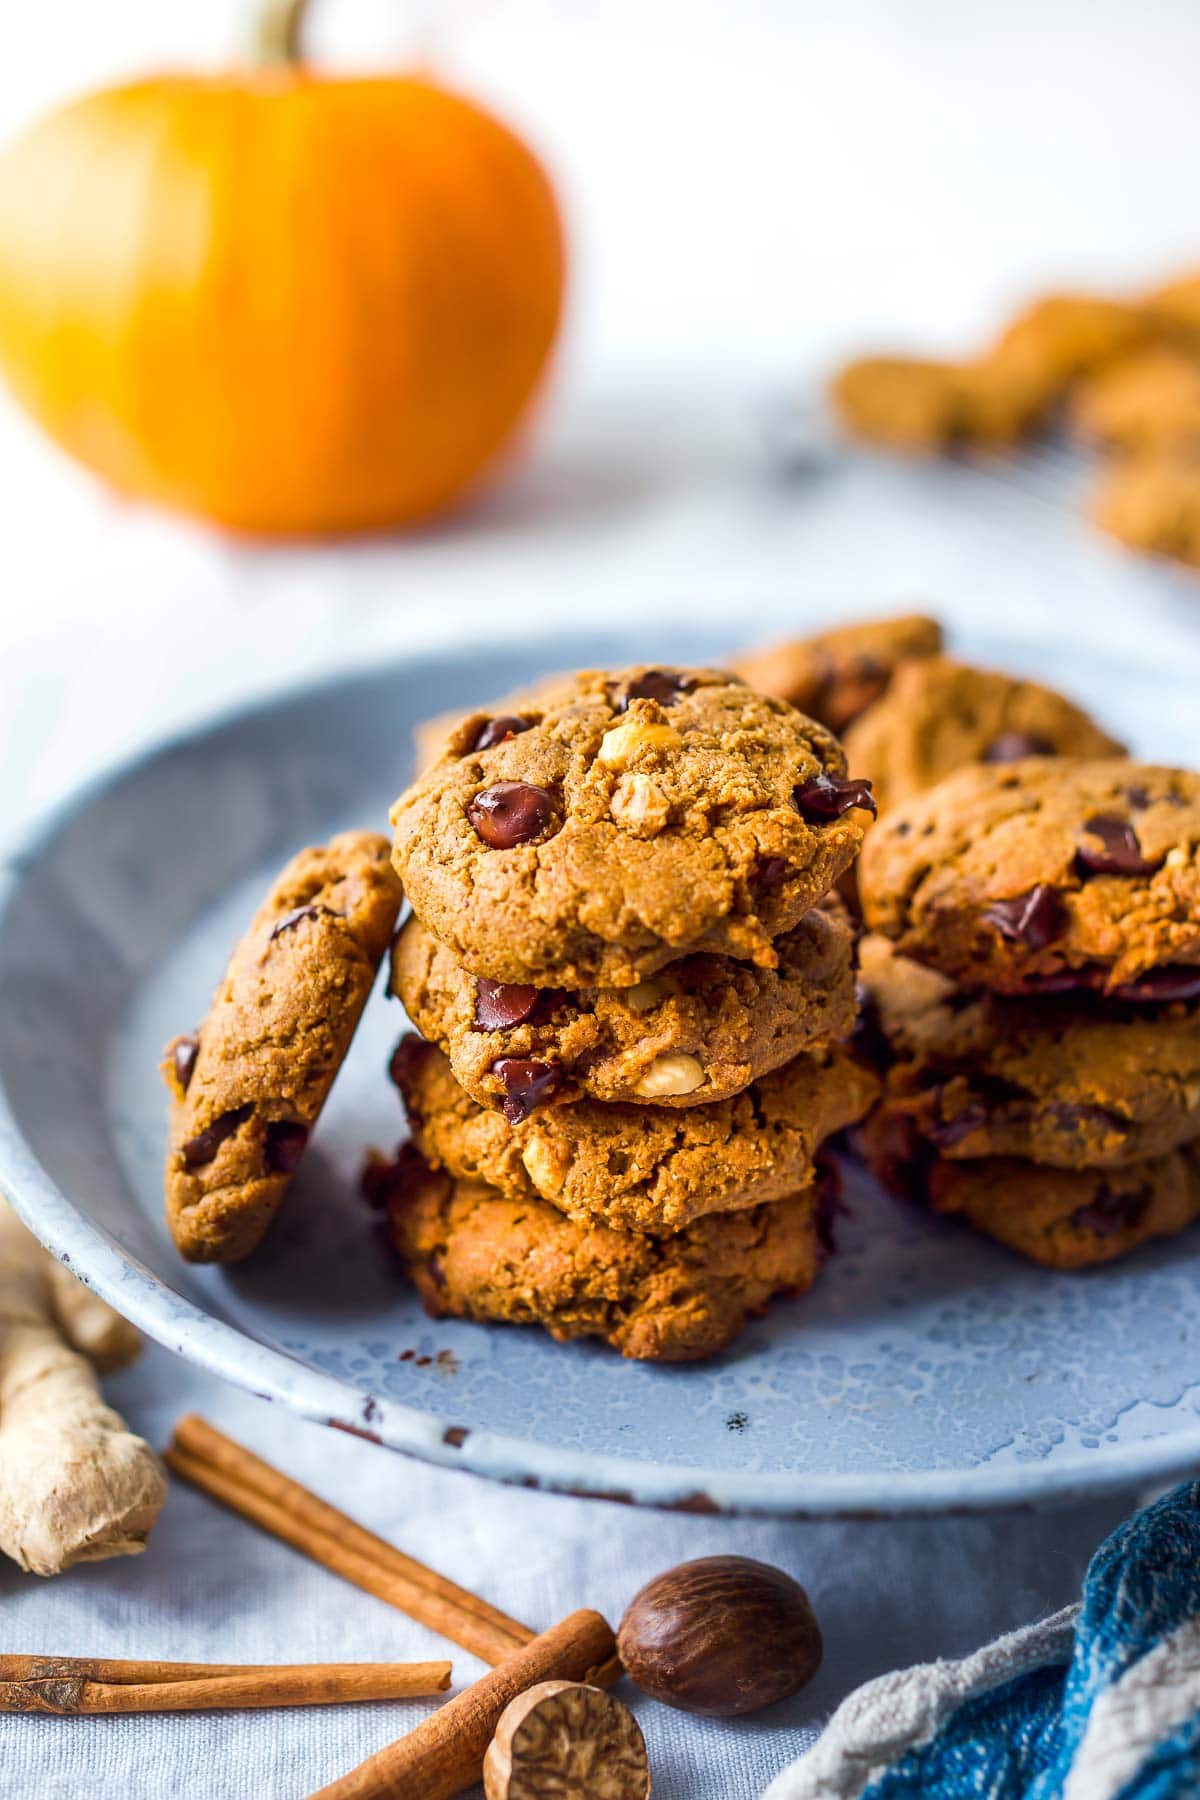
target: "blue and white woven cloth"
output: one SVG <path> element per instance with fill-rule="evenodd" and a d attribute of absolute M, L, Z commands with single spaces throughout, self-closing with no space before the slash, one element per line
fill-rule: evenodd
<path fill-rule="evenodd" d="M 961 1661 L 932 1663 L 887 1675 L 858 1689 L 838 1708 L 818 1743 L 772 1783 L 763 1800 L 1109 1800 L 1179 1800 L 1200 1795 L 1200 1482 L 1182 1485 L 1124 1523 L 1103 1543 L 1088 1567 L 1081 1603 L 1001 1639 Z"/>

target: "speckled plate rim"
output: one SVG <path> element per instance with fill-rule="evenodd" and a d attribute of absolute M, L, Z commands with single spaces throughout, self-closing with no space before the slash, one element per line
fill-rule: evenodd
<path fill-rule="evenodd" d="M 26 1225 L 48 1250 L 148 1336 L 194 1365 L 300 1415 L 419 1459 L 525 1488 L 703 1514 L 863 1518 L 978 1511 L 1055 1504 L 1191 1474 L 1200 1463 L 1200 1421 L 1194 1428 L 1057 1459 L 1053 1463 L 828 1474 L 716 1470 L 556 1448 L 532 1439 L 461 1426 L 455 1419 L 374 1396 L 326 1375 L 210 1314 L 174 1289 L 92 1222 L 47 1174 L 25 1138 L 0 1079 L 0 1187 Z M 345 682 L 380 666 L 343 666 L 316 679 L 222 709 L 185 730 L 162 737 L 79 786 L 4 849 L 0 863 L 0 936 L 29 864 L 40 858 L 94 797 L 120 785 L 157 760 Z M 442 668 L 455 654 L 449 647 L 390 658 L 397 669 Z M 563 632 L 547 648 L 568 657 L 573 637 Z M 497 638 L 495 648 L 511 649 L 512 641 Z"/>

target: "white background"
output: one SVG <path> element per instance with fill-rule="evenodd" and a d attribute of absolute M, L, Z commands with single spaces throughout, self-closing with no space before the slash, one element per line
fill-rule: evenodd
<path fill-rule="evenodd" d="M 1200 588 L 1124 558 L 1059 507 L 933 473 L 850 462 L 822 482 L 783 484 L 766 470 L 759 423 L 767 398 L 809 390 L 835 354 L 868 342 L 968 346 L 1028 292 L 1063 280 L 1137 286 L 1200 259 L 1200 14 L 1190 0 L 1009 0 L 843 0 L 835 6 L 773 0 L 462 0 L 403 10 L 379 0 L 324 0 L 312 41 L 330 60 L 363 65 L 418 39 L 440 69 L 524 128 L 555 170 L 569 216 L 574 269 L 569 328 L 542 436 L 515 480 L 451 526 L 401 539 L 304 551 L 233 544 L 106 498 L 0 400 L 0 834 L 117 753 L 232 696 L 454 633 L 541 633 L 557 618 L 639 616 L 647 607 L 728 617 L 731 643 L 784 621 L 925 599 L 965 629 L 1010 627 L 1036 673 L 1040 644 L 1067 626 L 1133 655 L 1200 656 Z M 193 1381 L 187 1398 L 264 1444 L 283 1462 L 463 1579 L 541 1622 L 585 1596 L 611 1606 L 664 1561 L 714 1548 L 749 1548 L 803 1570 L 833 1631 L 822 1683 L 777 1726 L 817 1718 L 851 1682 L 905 1657 L 966 1650 L 994 1629 L 1067 1599 L 1110 1508 L 1057 1523 L 795 1530 L 647 1520 L 573 1503 L 504 1498 L 467 1480 L 395 1467 L 352 1445 L 336 1472 L 320 1433 L 254 1418 L 254 1404 Z M 98 1570 L 46 1590 L 0 1573 L 7 1648 L 263 1657 L 403 1654 L 425 1644 L 338 1589 L 177 1494 L 146 1564 Z M 299 1794 L 401 1727 L 379 1716 L 357 1724 L 173 1727 L 165 1736 L 9 1720 L 0 1793 L 166 1794 L 198 1755 L 206 1793 L 232 1800 Z M 10 0 L 0 55 L 0 133 L 82 86 L 150 67 L 222 61 L 242 11 L 232 0 Z M 786 1758 L 782 1733 L 682 1733 L 653 1723 L 661 1791 L 671 1800 L 739 1800 Z M 159 1435 L 183 1398 L 183 1376 L 157 1351 L 118 1391 L 142 1427 Z M 548 1559 L 535 1580 L 521 1561 L 534 1538 Z"/>
<path fill-rule="evenodd" d="M 467 0 L 317 0 L 313 48 L 359 67 L 418 37 L 447 76 L 483 95 L 528 132 L 557 173 L 575 250 L 572 309 L 557 385 L 534 456 L 508 486 L 444 532 L 313 553 L 239 547 L 108 500 L 0 404 L 0 655 L 5 673 L 0 752 L 22 813 L 44 803 L 80 768 L 228 693 L 285 682 L 300 666 L 369 657 L 390 646 L 455 630 L 526 631 L 562 612 L 625 613 L 674 605 L 735 616 L 739 635 L 769 611 L 848 611 L 923 594 L 954 616 L 1001 613 L 1030 631 L 1063 608 L 1109 609 L 1116 637 L 1133 612 L 1193 633 L 1193 598 L 1108 549 L 1074 520 L 1019 507 L 965 530 L 934 479 L 866 470 L 800 493 L 765 481 L 756 424 L 763 397 L 817 376 L 837 351 L 870 342 L 970 344 L 1024 294 L 1060 279 L 1138 284 L 1200 257 L 1200 111 L 1194 100 L 1200 17 L 1188 0 L 1015 0 L 1003 7 L 952 0 L 842 0 L 835 6 L 766 0 Z M 0 60 L 0 133 L 92 82 L 147 68 L 219 63 L 237 38 L 243 0 L 43 0 L 11 10 Z"/>

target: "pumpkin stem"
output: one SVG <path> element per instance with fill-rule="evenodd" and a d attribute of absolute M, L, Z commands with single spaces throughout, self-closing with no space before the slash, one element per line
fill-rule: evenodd
<path fill-rule="evenodd" d="M 259 0 L 252 23 L 250 47 L 253 60 L 260 64 L 295 64 L 302 60 L 302 38 L 310 0 Z"/>

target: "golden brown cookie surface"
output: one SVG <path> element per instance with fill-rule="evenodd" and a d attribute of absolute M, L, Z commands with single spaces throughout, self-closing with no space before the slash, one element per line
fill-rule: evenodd
<path fill-rule="evenodd" d="M 1113 759 L 1040 758 L 1000 765 L 972 765 L 889 811 L 869 835 L 857 872 L 866 924 L 894 941 L 900 951 L 968 986 L 983 985 L 1006 993 L 1097 988 L 1120 1000 L 1146 1002 L 1193 997 L 1200 989 L 1200 778 L 1190 772 Z"/>
<path fill-rule="evenodd" d="M 174 1097 L 165 1183 L 167 1216 L 176 1244 L 189 1261 L 234 1261 L 254 1250 L 280 1203 L 350 1043 L 392 932 L 402 895 L 390 864 L 388 840 L 373 833 L 345 833 L 321 848 L 304 850 L 284 869 L 234 954 L 198 1035 L 175 1040 L 166 1053 L 162 1071 Z"/>
<path fill-rule="evenodd" d="M 1062 755 L 1095 757 L 1121 753 L 1124 747 L 1095 724 L 1083 710 L 1061 694 L 1040 684 L 937 655 L 901 664 L 887 692 L 846 734 L 846 751 L 852 767 L 870 777 L 881 810 L 934 785 L 953 771 L 972 762 L 1003 763 L 1029 756 Z"/>
<path fill-rule="evenodd" d="M 472 973 L 499 982 L 540 986 L 630 986 L 682 954 L 705 950 L 775 966 L 771 939 L 788 930 L 825 894 L 858 851 L 870 792 L 847 780 L 841 747 L 826 729 L 718 671 L 637 669 L 579 674 L 494 741 L 491 720 L 468 719 L 437 763 L 393 807 L 394 860 L 416 912 Z"/>
<path fill-rule="evenodd" d="M 1101 449 L 1135 455 L 1163 451 L 1195 456 L 1200 450 L 1200 357 L 1173 346 L 1153 346 L 1119 361 L 1082 384 L 1072 398 L 1069 421 L 1078 436 Z"/>
<path fill-rule="evenodd" d="M 807 1048 L 845 1037 L 854 1023 L 853 927 L 837 898 L 829 897 L 775 943 L 778 967 L 767 970 L 726 957 L 696 955 L 678 960 L 631 988 L 567 990 L 496 984 L 470 975 L 415 916 L 399 932 L 392 955 L 392 986 L 419 1032 L 446 1052 L 457 1080 L 481 1105 L 504 1107 L 511 1117 L 533 1110 L 509 1092 L 535 1061 L 543 1073 L 544 1099 L 569 1099 L 585 1093 L 598 1100 L 689 1107 L 728 1097 Z"/>
<path fill-rule="evenodd" d="M 1018 442 L 1039 423 L 1047 400 L 1040 380 L 1030 378 L 1024 360 L 983 359 L 959 363 L 894 356 L 873 356 L 852 361 L 841 370 L 831 386 L 831 401 L 846 431 L 866 442 L 903 452 L 928 455 L 970 443 L 1006 447 Z"/>
<path fill-rule="evenodd" d="M 1162 452 L 1118 460 L 1101 476 L 1092 499 L 1092 514 L 1098 526 L 1131 549 L 1171 559 L 1191 567 L 1200 567 L 1200 456 Z"/>
<path fill-rule="evenodd" d="M 656 1238 L 569 1219 L 542 1202 L 505 1199 L 482 1184 L 433 1172 L 416 1157 L 402 1158 L 385 1187 L 392 1244 L 432 1315 L 543 1326 L 559 1341 L 588 1336 L 602 1338 L 628 1358 L 685 1363 L 718 1353 L 778 1293 L 800 1294 L 812 1283 L 819 1261 L 817 1200 L 815 1188 L 746 1211 L 704 1218 L 677 1234 Z"/>
<path fill-rule="evenodd" d="M 458 1086 L 441 1051 L 410 1037 L 393 1060 L 393 1074 L 403 1094 L 414 1142 L 427 1161 L 460 1179 L 479 1180 L 515 1201 L 543 1200 L 573 1218 L 597 1220 L 619 1229 L 660 1234 L 681 1229 L 698 1217 L 780 1199 L 811 1182 L 815 1155 L 826 1139 L 862 1116 L 879 1090 L 875 1076 L 839 1047 L 799 1057 L 732 1098 L 686 1109 L 581 1100 L 544 1105 L 513 1125 L 495 1110 L 479 1106 Z"/>

